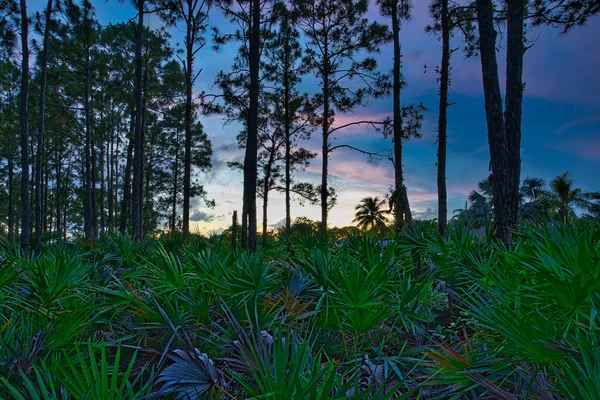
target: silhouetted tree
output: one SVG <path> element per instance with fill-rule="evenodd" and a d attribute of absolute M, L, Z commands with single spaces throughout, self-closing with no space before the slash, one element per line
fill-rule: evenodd
<path fill-rule="evenodd" d="M 355 208 L 356 212 L 352 223 L 356 223 L 359 228 L 366 231 L 375 229 L 381 232 L 385 231 L 387 222 L 388 220 L 385 214 L 390 212 L 382 208 L 388 200 L 384 199 L 380 200 L 378 197 L 364 197 Z"/>
<path fill-rule="evenodd" d="M 298 25 L 307 38 L 305 59 L 310 69 L 320 81 L 321 92 L 314 99 L 315 105 L 322 109 L 320 121 L 322 136 L 322 167 L 320 191 L 321 197 L 321 233 L 326 236 L 327 228 L 327 217 L 330 206 L 328 201 L 332 193 L 328 186 L 329 156 L 333 150 L 343 147 L 361 151 L 347 144 L 333 145 L 330 140 L 333 133 L 353 125 L 363 125 L 378 126 L 389 125 L 389 121 L 358 121 L 334 127 L 335 114 L 348 112 L 366 103 L 371 96 L 381 96 L 390 90 L 389 77 L 376 72 L 377 62 L 372 58 L 357 59 L 359 54 L 378 52 L 381 45 L 389 39 L 389 33 L 386 27 L 375 22 L 370 23 L 366 17 L 368 2 L 364 0 L 320 0 L 312 2 L 298 0 L 293 3 L 299 14 Z"/>
<path fill-rule="evenodd" d="M 22 56 L 21 69 L 21 90 L 20 94 L 21 98 L 20 115 L 21 151 L 21 205 L 22 211 L 21 234 L 21 248 L 26 254 L 30 249 L 31 221 L 31 208 L 29 198 L 29 133 L 28 129 L 29 109 L 28 105 L 29 93 L 29 23 L 26 0 L 20 0 L 20 12 L 21 52 Z"/>

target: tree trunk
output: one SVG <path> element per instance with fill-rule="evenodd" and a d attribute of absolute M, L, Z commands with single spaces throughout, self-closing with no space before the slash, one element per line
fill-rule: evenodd
<path fill-rule="evenodd" d="M 67 214 L 69 195 L 69 187 L 71 172 L 72 163 L 71 165 L 71 159 L 69 159 L 67 166 L 66 177 L 65 194 L 63 204 L 63 243 L 66 242 L 67 235 L 68 231 L 68 223 L 67 225 L 68 218 Z"/>
<path fill-rule="evenodd" d="M 50 174 L 46 173 L 45 172 L 44 177 L 45 182 L 43 188 L 44 188 L 44 192 L 42 204 L 42 211 L 41 213 L 43 217 L 43 221 L 42 232 L 45 233 L 47 232 L 48 224 L 47 204 L 48 198 L 49 175 Z M 47 167 L 46 165 L 46 169 L 47 171 Z"/>
<path fill-rule="evenodd" d="M 29 58 L 28 35 L 28 20 L 26 0 L 20 0 L 21 24 L 22 65 L 21 78 L 21 96 L 20 119 L 21 153 L 21 162 L 22 166 L 21 177 L 21 196 L 22 212 L 21 235 L 21 248 L 24 253 L 28 253 L 30 249 L 31 219 L 31 211 L 29 199 L 29 180 L 28 123 L 28 106 L 29 84 Z"/>
<path fill-rule="evenodd" d="M 511 241 L 511 229 L 516 225 L 518 201 L 518 178 L 520 174 L 520 155 L 513 152 L 520 149 L 520 125 L 522 90 L 522 70 L 523 48 L 522 38 L 523 28 L 523 2 L 518 0 L 509 2 L 508 17 L 507 50 L 507 106 L 511 106 L 507 113 L 507 118 L 511 120 L 511 139 L 507 135 L 507 127 L 504 120 L 496 54 L 496 33 L 494 25 L 492 0 L 476 0 L 480 41 L 480 48 L 486 115 L 490 153 L 494 202 L 494 217 L 495 237 L 506 243 Z M 521 15 L 517 15 L 520 8 Z M 514 42 L 521 41 L 520 45 Z"/>
<path fill-rule="evenodd" d="M 100 147 L 100 163 L 99 161 L 100 169 L 100 186 L 99 207 L 101 226 L 100 224 L 101 232 L 104 232 L 106 227 L 106 221 L 104 201 L 105 199 L 105 183 L 106 185 L 105 176 L 105 166 L 106 168 L 105 162 L 106 156 L 105 147 L 102 142 L 99 147 Z"/>
<path fill-rule="evenodd" d="M 62 220 L 61 217 L 61 198 L 60 194 L 61 186 L 62 152 L 58 150 L 58 132 L 56 135 L 57 150 L 56 151 L 56 186 L 55 190 L 56 202 L 56 238 L 57 244 L 60 239 L 61 237 Z"/>
<path fill-rule="evenodd" d="M 450 46 L 450 31 L 448 11 L 448 0 L 441 0 L 442 4 L 441 16 L 442 34 L 442 59 L 440 81 L 440 94 L 438 128 L 438 146 L 437 175 L 438 197 L 438 231 L 442 237 L 447 237 L 447 199 L 446 176 L 447 135 L 447 118 L 448 98 L 449 80 Z"/>
<path fill-rule="evenodd" d="M 91 152 L 91 206 L 92 212 L 92 227 L 93 237 L 96 238 L 98 237 L 98 217 L 97 194 L 96 188 L 97 184 L 97 162 L 95 141 L 92 136 L 91 140 L 91 144 L 90 148 Z"/>
<path fill-rule="evenodd" d="M 136 32 L 135 58 L 136 68 L 135 93 L 135 119 L 134 142 L 133 179 L 133 210 L 132 214 L 133 228 L 133 237 L 136 242 L 141 242 L 143 233 L 142 224 L 142 192 L 143 146 L 143 142 L 142 119 L 144 110 L 142 104 L 142 84 L 143 86 L 142 77 L 143 64 L 142 55 L 142 46 L 144 23 L 144 0 L 138 0 L 138 20 Z"/>
<path fill-rule="evenodd" d="M 179 134 L 179 130 L 177 130 L 176 135 L 176 147 L 174 163 L 173 170 L 173 184 L 172 199 L 172 203 L 171 228 L 171 232 L 175 233 L 176 228 L 177 198 L 178 189 L 179 167 L 179 155 L 180 149 Z"/>
<path fill-rule="evenodd" d="M 327 44 L 325 41 L 324 57 L 323 90 L 323 110 L 322 133 L 322 161 L 321 204 L 321 221 L 320 232 L 323 238 L 327 236 L 328 214 L 328 168 L 329 146 L 329 132 L 330 128 L 329 123 L 330 104 L 329 81 L 329 58 Z"/>
<path fill-rule="evenodd" d="M 247 140 L 244 164 L 244 202 L 248 220 L 248 247 L 252 252 L 256 252 L 257 238 L 257 213 L 256 204 L 257 170 L 258 134 L 258 112 L 259 90 L 260 46 L 260 0 L 252 0 L 250 41 L 249 48 L 250 89 L 249 98 L 249 106 L 247 124 Z"/>
<path fill-rule="evenodd" d="M 291 50 L 289 44 L 289 29 L 286 30 L 286 41 L 284 67 L 284 119 L 285 141 L 285 196 L 286 218 L 285 232 L 287 237 L 289 238 L 291 233 L 291 194 L 290 190 L 291 182 L 291 137 L 290 98 L 290 62 Z"/>
<path fill-rule="evenodd" d="M 95 239 L 93 231 L 92 192 L 91 143 L 91 123 L 90 100 L 91 70 L 89 49 L 87 49 L 85 64 L 85 80 L 84 97 L 85 125 L 84 172 L 84 235 L 87 240 L 91 240 Z"/>
<path fill-rule="evenodd" d="M 12 153 L 10 153 L 8 157 L 8 192 L 9 196 L 8 213 L 8 241 L 12 244 L 14 237 L 14 190 L 13 186 L 14 166 L 14 162 Z"/>
<path fill-rule="evenodd" d="M 36 168 L 36 181 L 35 188 L 36 213 L 35 230 L 36 234 L 35 239 L 35 251 L 39 254 L 41 250 L 42 207 L 41 206 L 42 199 L 41 198 L 42 165 L 44 154 L 45 102 L 45 98 L 47 71 L 47 63 L 48 43 L 53 0 L 48 0 L 46 10 L 46 14 L 44 31 L 42 49 L 40 60 L 41 69 L 40 74 L 40 84 L 39 119 L 37 145 Z"/>
<path fill-rule="evenodd" d="M 114 131 L 112 123 L 112 118 L 109 118 L 109 121 L 111 132 L 109 141 L 106 144 L 106 169 L 107 191 L 107 209 L 108 213 L 107 218 L 107 225 L 108 231 L 112 231 L 113 227 L 113 206 L 114 202 L 113 191 L 113 172 L 112 168 L 113 162 Z"/>
<path fill-rule="evenodd" d="M 184 173 L 183 213 L 183 239 L 187 240 L 189 236 L 191 175 L 191 147 L 192 137 L 191 133 L 193 112 L 192 101 L 193 60 L 194 59 L 193 48 L 194 43 L 193 30 L 193 0 L 187 0 L 188 20 L 186 26 L 186 64 L 185 68 L 186 90 L 185 128 Z"/>
<path fill-rule="evenodd" d="M 232 249 L 232 250 L 235 255 L 237 248 L 236 250 L 237 232 L 237 211 L 233 210 L 232 223 L 232 243 L 231 241 Z"/>
<path fill-rule="evenodd" d="M 134 142 L 135 118 L 135 111 L 132 110 L 130 122 L 131 125 L 129 138 L 126 163 L 124 173 L 121 208 L 119 229 L 121 234 L 125 234 L 127 230 L 127 224 L 129 211 L 129 207 L 131 202 L 131 191 L 130 187 L 131 183 L 131 174 L 133 154 Z"/>
<path fill-rule="evenodd" d="M 401 54 L 400 31 L 400 18 L 398 8 L 398 3 L 396 0 L 391 3 L 393 46 L 394 57 L 393 72 L 393 136 L 394 146 L 395 202 L 394 206 L 395 216 L 395 222 L 397 233 L 401 230 L 405 223 L 412 224 L 412 217 L 406 188 L 404 184 L 403 169 L 403 138 L 404 140 L 401 100 Z"/>
<path fill-rule="evenodd" d="M 113 187 L 114 193 L 114 204 L 113 202 L 114 209 L 114 213 L 113 226 L 116 226 L 116 221 L 119 210 L 118 211 L 119 203 L 119 163 L 120 161 L 119 156 L 119 152 L 121 139 L 119 134 L 116 134 L 116 140 L 114 154 L 114 158 L 113 162 L 114 168 L 113 179 L 114 183 Z"/>
<path fill-rule="evenodd" d="M 264 180 L 263 195 L 263 210 L 262 233 L 262 247 L 267 249 L 267 242 L 268 220 L 268 204 L 269 184 L 271 173 L 271 167 L 273 163 L 274 156 L 274 152 L 272 152 L 266 168 Z"/>
<path fill-rule="evenodd" d="M 497 229 L 500 233 L 499 238 L 506 242 L 512 240 L 511 229 L 517 225 L 518 218 L 521 161 L 520 156 L 523 91 L 523 63 L 525 50 L 523 41 L 525 4 L 525 0 L 512 0 L 508 2 L 507 23 L 507 58 L 506 85 L 505 128 L 508 151 L 502 153 L 503 157 L 507 158 L 506 164 L 509 166 L 506 170 L 507 189 L 502 191 L 510 193 L 508 198 L 499 200 L 507 203 L 503 208 L 507 210 L 507 221 L 501 220 L 502 225 Z"/>
<path fill-rule="evenodd" d="M 142 236 L 139 238 L 140 242 L 143 236 L 144 228 L 144 213 L 143 211 L 146 207 L 144 197 L 148 198 L 150 187 L 150 175 L 149 171 L 151 168 L 145 151 L 147 131 L 147 120 L 146 122 L 147 115 L 146 111 L 147 107 L 147 93 L 148 71 L 148 47 L 146 44 L 144 58 L 144 64 L 142 86 L 142 116 L 141 133 L 142 131 L 141 140 L 142 140 L 141 147 L 143 149 L 141 155 L 142 160 L 141 163 L 142 166 L 140 180 L 139 202 L 141 210 L 140 213 L 140 221 Z M 144 181 L 146 178 L 146 184 L 144 188 Z"/>

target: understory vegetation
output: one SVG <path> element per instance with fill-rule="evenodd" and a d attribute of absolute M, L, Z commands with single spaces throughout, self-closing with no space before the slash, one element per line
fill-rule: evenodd
<path fill-rule="evenodd" d="M 439 236 L 435 223 L 418 222 L 393 240 L 385 242 L 374 236 L 360 235 L 329 243 L 310 233 L 274 238 L 267 249 L 254 253 L 232 251 L 227 234 L 208 238 L 194 237 L 186 243 L 172 235 L 137 242 L 126 236 L 106 235 L 93 242 L 81 239 L 65 246 L 48 247 L 35 257 L 20 252 L 4 241 L 0 247 L 0 397 L 15 399 L 137 399 L 144 398 L 207 399 L 412 399 L 449 398 L 472 399 L 600 399 L 600 336 L 598 314 L 600 299 L 600 222 L 576 221 L 569 225 L 550 223 L 540 226 L 520 226 L 509 248 L 490 238 L 474 238 L 466 228 L 452 227 L 447 238 Z"/>

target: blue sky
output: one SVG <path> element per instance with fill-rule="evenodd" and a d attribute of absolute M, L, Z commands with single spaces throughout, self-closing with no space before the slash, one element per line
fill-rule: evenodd
<path fill-rule="evenodd" d="M 567 170 L 571 171 L 575 184 L 589 191 L 600 190 L 600 91 L 600 53 L 597 40 L 600 36 L 600 20 L 598 16 L 566 36 L 551 28 L 534 29 L 528 37 L 535 43 L 525 54 L 524 80 L 526 84 L 523 112 L 522 159 L 522 177 L 535 176 L 549 180 Z M 422 130 L 423 138 L 405 144 L 404 166 L 411 207 L 417 217 L 431 218 L 437 215 L 436 172 L 436 134 L 438 104 L 435 68 L 440 62 L 440 44 L 436 38 L 424 32 L 424 28 L 430 21 L 427 8 L 428 1 L 414 1 L 413 20 L 403 25 L 403 73 L 408 85 L 403 93 L 403 104 L 423 103 L 428 110 Z M 488 176 L 489 155 L 479 59 L 466 59 L 463 53 L 456 51 L 452 58 L 451 102 L 455 103 L 449 110 L 448 141 L 448 199 L 450 211 L 463 206 L 469 191 L 475 188 L 478 181 Z M 227 169 L 226 162 L 240 159 L 244 153 L 234 145 L 240 125 L 224 125 L 219 116 L 201 117 L 215 150 L 213 171 L 200 176 L 210 197 L 215 199 L 217 206 L 213 209 L 206 209 L 201 202 L 193 201 L 192 219 L 196 220 L 194 227 L 197 231 L 204 232 L 228 226 L 233 210 L 241 210 L 242 194 L 242 174 Z M 385 196 L 393 182 L 393 170 L 390 162 L 368 163 L 360 154 L 345 150 L 338 150 L 331 155 L 330 172 L 340 195 L 337 206 L 330 212 L 331 227 L 347 225 L 353 219 L 354 207 L 364 196 Z M 230 65 L 235 54 L 235 46 L 215 54 L 208 44 L 197 56 L 196 67 L 202 69 L 195 89 L 209 91 L 217 73 Z M 112 1 L 93 1 L 101 24 L 124 22 L 135 16 L 135 11 L 129 2 Z M 347 143 L 371 149 L 381 149 L 392 145 L 373 130 L 353 129 L 338 136 L 339 143 Z M 341 116 L 344 121 L 367 117 L 383 117 L 391 114 L 392 98 L 374 100 L 368 107 L 356 110 L 354 114 Z M 283 197 L 275 193 L 270 196 L 269 223 L 276 226 L 285 216 Z M 294 202 L 291 215 L 320 219 L 319 206 L 302 206 Z M 320 179 L 320 155 L 306 171 L 298 175 L 298 179 L 318 183 Z M 377 57 L 381 71 L 389 71 L 392 65 L 391 48 L 385 47 Z M 227 31 L 229 23 L 216 10 L 211 16 L 211 23 Z M 306 146 L 318 151 L 321 135 L 316 131 Z M 504 54 L 501 49 L 499 57 L 501 83 L 504 79 Z M 44 1 L 36 0 L 30 3 L 30 12 L 40 10 Z M 370 17 L 385 23 L 374 6 L 369 13 Z M 311 91 L 314 85 L 308 84 L 310 77 L 306 77 L 302 90 Z M 173 29 L 173 46 L 181 37 L 181 32 Z M 460 47 L 458 33 L 452 46 Z M 155 19 L 150 19 L 151 27 L 160 23 Z"/>

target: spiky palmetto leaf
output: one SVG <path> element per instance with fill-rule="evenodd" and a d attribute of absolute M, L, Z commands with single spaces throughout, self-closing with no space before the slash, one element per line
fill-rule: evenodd
<path fill-rule="evenodd" d="M 135 376 L 133 371 L 136 361 L 137 351 L 130 356 L 129 362 L 122 373 L 120 367 L 122 351 L 119 346 L 113 358 L 107 345 L 103 343 L 99 346 L 89 343 L 84 351 L 78 346 L 71 352 L 63 351 L 63 358 L 64 362 L 57 365 L 57 373 L 62 384 L 74 398 L 96 400 L 123 400 L 143 397 L 150 394 L 154 378 L 153 370 L 136 371 Z"/>
<path fill-rule="evenodd" d="M 26 265 L 24 271 L 35 295 L 44 307 L 49 307 L 54 305 L 59 300 L 67 296 L 74 295 L 72 289 L 76 288 L 84 283 L 90 272 L 90 265 L 82 259 L 78 257 L 72 257 L 66 253 L 58 251 L 53 253 L 49 253 Z"/>
<path fill-rule="evenodd" d="M 4 385 L 13 399 L 18 400 L 67 400 L 74 398 L 60 383 L 55 375 L 53 370 L 47 367 L 43 362 L 40 366 L 33 367 L 33 373 L 27 375 L 24 371 L 20 371 L 20 379 L 23 384 L 19 385 L 10 382 L 4 377 L 0 377 L 0 386 Z"/>
<path fill-rule="evenodd" d="M 209 399 L 213 397 L 213 392 L 224 385 L 224 373 L 216 367 L 213 361 L 204 353 L 199 350 L 194 348 L 189 350 L 176 349 L 169 357 L 173 362 L 160 373 L 156 383 L 162 384 L 160 392 L 154 394 L 155 396 L 173 394 L 175 399 Z"/>

